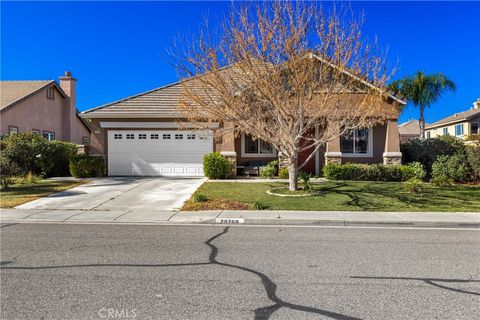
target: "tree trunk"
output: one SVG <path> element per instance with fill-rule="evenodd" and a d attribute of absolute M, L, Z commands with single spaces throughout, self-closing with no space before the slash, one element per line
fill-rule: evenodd
<path fill-rule="evenodd" d="M 420 126 L 420 136 L 421 140 L 425 140 L 425 127 L 424 112 L 424 108 L 420 107 L 419 128 Z"/>
<path fill-rule="evenodd" d="M 297 180 L 298 174 L 298 168 L 297 157 L 293 158 L 295 159 L 289 159 L 288 169 L 289 173 L 289 190 L 292 191 L 297 191 L 298 189 L 298 184 Z"/>

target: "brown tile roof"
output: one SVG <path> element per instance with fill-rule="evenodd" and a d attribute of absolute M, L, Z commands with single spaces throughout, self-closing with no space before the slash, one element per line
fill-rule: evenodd
<path fill-rule="evenodd" d="M 178 82 L 157 88 L 94 108 L 82 112 L 83 115 L 87 115 L 86 118 L 93 117 L 101 118 L 102 116 L 109 117 L 119 116 L 120 117 L 137 116 L 140 114 L 145 117 L 177 117 L 182 115 L 178 108 L 179 103 L 184 93 L 184 84 L 188 81 L 189 88 L 198 89 L 202 92 L 201 87 L 201 81 L 194 81 L 198 77 L 202 77 L 202 75 L 183 80 L 183 82 Z M 238 83 L 242 77 L 238 75 L 242 73 L 237 66 L 234 64 L 222 68 L 220 72 L 229 72 L 228 77 Z M 405 104 L 399 97 L 395 97 L 393 93 L 389 93 L 393 99 Z M 347 75 L 355 76 L 349 73 Z M 374 86 L 372 83 L 368 85 Z M 360 81 L 365 81 L 363 80 L 359 78 Z"/>
<path fill-rule="evenodd" d="M 419 121 L 414 119 L 413 119 L 412 120 L 399 124 L 399 134 L 402 135 L 407 135 L 411 136 L 416 135 L 420 136 L 420 134 Z"/>
<path fill-rule="evenodd" d="M 36 80 L 34 81 L 0 81 L 0 110 L 1 110 L 21 100 L 43 88 L 50 84 L 56 82 L 53 80 Z"/>
<path fill-rule="evenodd" d="M 437 121 L 426 126 L 426 130 L 431 128 L 440 126 L 445 124 L 458 122 L 465 121 L 477 116 L 480 116 L 480 109 L 474 109 L 474 108 L 469 110 L 457 113 Z"/>
<path fill-rule="evenodd" d="M 141 113 L 146 113 L 158 116 L 164 115 L 166 116 L 179 115 L 179 112 L 177 108 L 180 96 L 182 95 L 183 91 L 182 85 L 179 82 L 161 87 L 142 93 L 135 95 L 110 103 L 82 112 L 86 114 L 92 113 L 99 116 L 103 114 L 107 115 L 113 113 L 123 115 Z"/>

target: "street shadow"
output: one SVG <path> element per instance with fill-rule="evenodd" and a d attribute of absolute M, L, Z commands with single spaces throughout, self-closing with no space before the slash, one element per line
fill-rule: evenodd
<path fill-rule="evenodd" d="M 28 267 L 16 266 L 6 266 L 2 263 L 0 270 L 31 270 L 54 269 L 73 268 L 96 267 L 145 267 L 149 268 L 170 267 L 201 266 L 210 265 L 214 265 L 222 267 L 231 268 L 253 274 L 260 279 L 265 290 L 267 297 L 273 304 L 266 306 L 260 307 L 254 310 L 254 319 L 257 320 L 270 318 L 274 312 L 282 308 L 286 308 L 298 311 L 325 316 L 333 319 L 356 320 L 361 319 L 330 311 L 303 305 L 291 303 L 283 300 L 278 297 L 276 293 L 277 289 L 277 285 L 266 275 L 259 271 L 245 267 L 233 264 L 225 263 L 217 260 L 219 249 L 211 243 L 228 232 L 229 227 L 225 227 L 223 231 L 213 236 L 204 242 L 210 249 L 210 253 L 208 258 L 208 262 L 169 264 L 85 264 L 69 265 Z M 14 263 L 8 260 L 6 264 Z"/>
<path fill-rule="evenodd" d="M 426 278 L 404 277 L 379 277 L 357 276 L 352 276 L 349 278 L 358 279 L 368 279 L 391 280 L 404 280 L 421 281 L 427 284 L 440 288 L 456 292 L 474 295 L 480 296 L 480 293 L 478 292 L 469 291 L 450 287 L 445 285 L 440 284 L 437 282 L 444 283 L 480 283 L 480 280 L 453 279 L 431 278 Z"/>

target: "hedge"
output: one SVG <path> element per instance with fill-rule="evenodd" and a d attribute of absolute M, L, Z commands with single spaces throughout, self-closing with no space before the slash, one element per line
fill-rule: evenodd
<path fill-rule="evenodd" d="M 105 167 L 105 162 L 103 158 L 94 156 L 82 155 L 77 155 L 71 158 L 69 163 L 70 172 L 72 176 L 81 178 L 92 177 L 101 177 L 104 175 Z"/>
<path fill-rule="evenodd" d="M 461 140 L 452 136 L 441 136 L 439 137 L 431 138 L 423 140 L 417 139 L 413 139 L 401 144 L 402 160 L 403 163 L 420 162 L 424 167 L 429 178 L 432 173 L 432 165 L 440 155 L 453 155 L 459 152 L 465 152 L 465 145 Z"/>
<path fill-rule="evenodd" d="M 31 133 L 20 133 L 5 136 L 0 143 L 1 155 L 3 159 L 1 163 L 6 162 L 11 163 L 16 169 L 16 175 L 25 175 L 29 172 L 43 177 L 58 176 L 69 176 L 69 161 L 77 152 L 77 146 L 71 143 L 58 141 L 49 141 L 39 135 Z"/>
<path fill-rule="evenodd" d="M 458 152 L 452 155 L 440 155 L 432 165 L 432 179 L 434 182 L 453 181 L 461 183 L 480 183 L 480 146 L 467 146 L 463 152 Z"/>
<path fill-rule="evenodd" d="M 324 166 L 323 169 L 324 176 L 328 179 L 335 180 L 345 180 L 368 181 L 405 181 L 414 178 L 422 179 L 425 175 L 425 172 L 420 164 L 417 163 L 413 165 L 391 165 L 375 164 L 371 165 L 365 164 L 352 164 L 349 163 L 345 164 L 329 164 Z"/>

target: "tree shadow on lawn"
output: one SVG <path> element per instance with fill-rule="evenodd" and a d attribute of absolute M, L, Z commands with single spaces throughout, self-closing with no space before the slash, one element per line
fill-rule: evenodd
<path fill-rule="evenodd" d="M 65 186 L 66 185 L 58 182 L 50 182 L 48 183 L 30 184 L 26 184 L 16 185 L 2 190 L 2 195 L 28 195 L 40 193 L 48 193 L 54 191 L 58 191 L 54 188 Z M 75 187 L 75 184 L 71 185 Z M 57 190 L 60 191 L 62 190 Z"/>
<path fill-rule="evenodd" d="M 439 207 L 440 210 L 447 204 L 452 204 L 445 198 L 449 198 L 455 202 L 465 202 L 464 196 L 457 196 L 444 194 L 440 194 L 433 189 L 428 188 L 421 194 L 411 194 L 403 190 L 401 183 L 375 182 L 358 182 L 358 187 L 354 182 L 349 184 L 339 182 L 332 186 L 321 186 L 317 189 L 321 192 L 316 196 L 326 196 L 330 194 L 347 196 L 348 200 L 343 204 L 363 210 L 387 210 L 392 208 L 405 209 L 410 209 L 414 208 L 423 209 L 433 207 Z"/>

